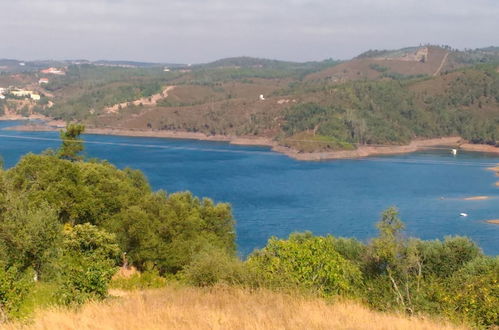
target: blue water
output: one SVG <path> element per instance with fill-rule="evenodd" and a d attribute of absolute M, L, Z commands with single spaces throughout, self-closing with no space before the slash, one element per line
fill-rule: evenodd
<path fill-rule="evenodd" d="M 461 152 L 454 158 L 447 150 L 427 151 L 404 155 L 371 158 L 360 160 L 340 160 L 317 162 L 301 162 L 273 152 L 267 148 L 231 146 L 225 143 L 151 138 L 85 135 L 87 156 L 106 159 L 121 168 L 130 167 L 142 170 L 149 179 L 154 189 L 163 189 L 169 192 L 188 190 L 199 196 L 207 196 L 218 202 L 231 202 L 237 223 L 239 254 L 246 255 L 255 248 L 262 247 L 270 236 L 286 237 L 291 232 L 309 230 L 316 234 L 355 237 L 365 241 L 376 235 L 375 225 L 381 212 L 392 204 L 400 208 L 401 218 L 406 222 L 408 235 L 428 239 L 442 238 L 448 235 L 465 235 L 477 242 L 488 255 L 499 255 L 499 226 L 486 223 L 482 220 L 499 218 L 499 189 L 494 185 L 497 179 L 492 172 L 485 169 L 499 163 L 498 155 Z M 14 166 L 21 156 L 29 152 L 38 153 L 48 148 L 58 148 L 58 134 L 53 132 L 21 132 L 0 130 L 0 154 L 4 158 L 6 167 Z M 464 202 L 463 198 L 478 195 L 492 196 L 488 200 Z M 18 123 L 0 121 L 0 128 Z M 465 218 L 459 216 L 460 211 L 470 215 Z"/>

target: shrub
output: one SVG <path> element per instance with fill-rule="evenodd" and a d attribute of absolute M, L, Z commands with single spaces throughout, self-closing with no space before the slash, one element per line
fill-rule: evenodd
<path fill-rule="evenodd" d="M 19 316 L 20 309 L 31 289 L 33 284 L 33 272 L 31 271 L 19 272 L 17 268 L 13 267 L 6 268 L 2 265 L 0 268 L 0 323 L 4 322 L 9 319 Z"/>
<path fill-rule="evenodd" d="M 449 280 L 449 292 L 444 301 L 447 305 L 447 314 L 455 318 L 460 318 L 462 316 L 467 320 L 479 325 L 486 326 L 499 326 L 499 257 L 482 257 L 474 260 L 468 263 Z"/>
<path fill-rule="evenodd" d="M 56 293 L 57 300 L 63 305 L 81 304 L 89 300 L 102 299 L 107 296 L 108 286 L 112 277 L 117 270 L 116 266 L 120 250 L 115 241 L 114 235 L 108 233 L 90 224 L 71 226 L 67 225 L 64 231 L 63 250 L 63 254 L 60 260 L 60 268 L 59 287 Z"/>
<path fill-rule="evenodd" d="M 203 250 L 194 257 L 192 262 L 181 272 L 180 277 L 182 279 L 189 284 L 199 286 L 209 286 L 220 282 L 230 284 L 241 284 L 245 283 L 244 266 L 242 262 L 225 251 L 218 248 L 208 248 Z"/>
<path fill-rule="evenodd" d="M 299 287 L 316 291 L 323 295 L 345 294 L 350 295 L 355 292 L 361 281 L 361 273 L 358 267 L 344 258 L 335 250 L 334 241 L 331 237 L 312 237 L 308 238 L 301 235 L 291 235 L 289 240 L 280 240 L 272 237 L 265 248 L 254 253 L 248 260 L 248 265 L 256 271 L 266 285 L 275 288 Z"/>
<path fill-rule="evenodd" d="M 433 275 L 441 277 L 446 277 L 450 276 L 455 272 L 460 269 L 463 265 L 476 258 L 483 255 L 480 248 L 473 242 L 469 238 L 456 236 L 457 237 L 446 237 L 443 242 L 438 240 L 432 241 L 418 241 L 418 249 L 423 260 L 422 265 L 422 271 L 424 275 Z"/>

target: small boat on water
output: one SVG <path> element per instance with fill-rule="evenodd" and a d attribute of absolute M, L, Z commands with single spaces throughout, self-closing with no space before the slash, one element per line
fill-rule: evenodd
<path fill-rule="evenodd" d="M 469 215 L 466 213 L 460 213 L 460 216 L 462 217 L 466 217 Z"/>

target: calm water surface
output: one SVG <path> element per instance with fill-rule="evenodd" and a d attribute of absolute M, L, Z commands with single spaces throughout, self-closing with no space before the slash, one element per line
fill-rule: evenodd
<path fill-rule="evenodd" d="M 270 151 L 266 148 L 232 146 L 225 143 L 147 138 L 85 135 L 87 156 L 106 159 L 121 168 L 130 167 L 142 170 L 148 177 L 154 189 L 163 189 L 169 192 L 188 190 L 199 196 L 207 196 L 218 202 L 231 202 L 237 223 L 239 253 L 245 255 L 255 248 L 264 246 L 270 236 L 286 237 L 291 232 L 309 230 L 316 234 L 355 237 L 365 241 L 376 234 L 375 224 L 383 210 L 392 205 L 397 206 L 406 225 L 408 234 L 425 239 L 440 239 L 448 235 L 466 235 L 476 241 L 487 254 L 499 255 L 499 226 L 485 223 L 485 219 L 499 219 L 499 189 L 494 185 L 497 178 L 485 168 L 499 164 L 499 156 L 490 154 L 461 152 L 455 158 L 446 150 L 427 151 L 404 155 L 370 158 L 362 160 L 341 160 L 317 162 L 300 162 Z M 0 155 L 4 158 L 6 167 L 14 166 L 21 156 L 29 152 L 38 153 L 48 148 L 58 148 L 58 134 L 53 132 L 21 132 L 0 130 Z M 478 201 L 463 201 L 464 197 L 486 195 L 491 199 Z M 0 122 L 0 128 L 19 123 L 11 122 Z M 470 215 L 464 219 L 458 215 L 464 211 Z"/>

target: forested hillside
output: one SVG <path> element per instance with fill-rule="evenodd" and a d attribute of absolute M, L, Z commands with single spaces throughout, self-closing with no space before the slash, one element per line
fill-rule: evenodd
<path fill-rule="evenodd" d="M 496 145 L 499 138 L 499 50 L 493 48 L 459 51 L 449 47 L 421 46 L 392 51 L 369 51 L 350 61 L 327 60 L 320 62 L 297 63 L 242 57 L 225 59 L 201 65 L 167 67 L 150 65 L 122 66 L 99 64 L 72 64 L 66 67 L 63 75 L 50 76 L 48 83 L 34 86 L 34 82 L 44 74 L 31 71 L 13 76 L 6 74 L 0 77 L 0 84 L 23 84 L 36 90 L 42 96 L 39 102 L 17 100 L 10 96 L 0 104 L 5 113 L 33 114 L 38 113 L 57 119 L 81 121 L 89 127 L 151 131 L 177 131 L 241 137 L 263 137 L 300 151 L 323 151 L 343 149 L 354 149 L 362 145 L 388 145 L 405 144 L 414 139 L 458 135 L 473 143 Z"/>

